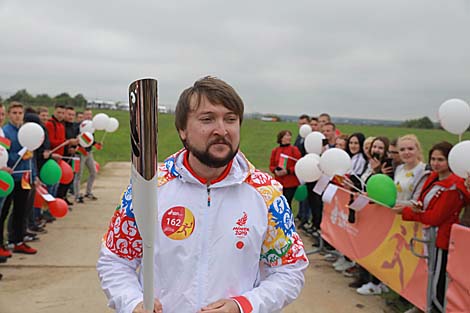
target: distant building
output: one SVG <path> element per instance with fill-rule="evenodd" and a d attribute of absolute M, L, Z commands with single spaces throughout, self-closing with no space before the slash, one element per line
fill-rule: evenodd
<path fill-rule="evenodd" d="M 92 109 L 105 109 L 116 110 L 117 108 L 116 103 L 112 101 L 94 100 L 90 100 L 92 101 L 87 101 L 87 106 L 85 107 Z"/>
<path fill-rule="evenodd" d="M 277 122 L 279 121 L 279 117 L 275 116 L 263 116 L 259 119 L 261 119 L 261 121 L 273 122 Z"/>

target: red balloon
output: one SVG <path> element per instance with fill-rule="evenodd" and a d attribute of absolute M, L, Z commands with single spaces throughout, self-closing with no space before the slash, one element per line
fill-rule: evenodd
<path fill-rule="evenodd" d="M 68 206 L 66 202 L 62 199 L 60 198 L 56 198 L 55 201 L 53 201 L 49 202 L 49 209 L 52 216 L 59 218 L 63 217 L 67 214 L 68 210 Z"/>
<path fill-rule="evenodd" d="M 60 160 L 59 165 L 62 171 L 62 175 L 60 179 L 60 183 L 63 184 L 68 184 L 72 182 L 73 180 L 74 174 L 72 169 L 70 165 L 66 162 L 62 160 Z"/>

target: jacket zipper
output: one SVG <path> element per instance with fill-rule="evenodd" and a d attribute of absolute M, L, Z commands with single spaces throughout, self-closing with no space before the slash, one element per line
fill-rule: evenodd
<path fill-rule="evenodd" d="M 202 217 L 205 222 L 202 232 L 202 247 L 200 263 L 199 280 L 200 284 L 199 289 L 198 310 L 203 306 L 203 302 L 207 296 L 206 285 L 207 285 L 206 281 L 208 277 L 208 264 L 207 249 L 209 237 L 208 222 L 209 219 L 207 217 L 211 204 L 211 192 L 210 185 L 206 185 L 207 197 L 207 209 L 203 213 Z"/>

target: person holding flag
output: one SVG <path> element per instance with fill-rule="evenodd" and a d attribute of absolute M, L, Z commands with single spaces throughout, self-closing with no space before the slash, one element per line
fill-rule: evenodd
<path fill-rule="evenodd" d="M 168 157 L 158 170 L 158 219 L 148 225 L 137 225 L 133 211 L 132 183 L 122 197 L 121 204 L 115 212 L 107 232 L 104 237 L 97 268 L 102 287 L 109 300 L 109 306 L 121 313 L 128 312 L 138 313 L 145 312 L 143 305 L 142 239 L 139 229 L 144 233 L 144 226 L 155 227 L 154 281 L 155 295 L 153 312 L 177 313 L 182 312 L 225 312 L 229 313 L 278 312 L 298 296 L 304 283 L 304 272 L 309 263 L 300 237 L 295 230 L 293 215 L 282 192 L 282 186 L 269 175 L 256 169 L 239 150 L 241 126 L 244 108 L 243 102 L 234 89 L 222 80 L 210 76 L 197 81 L 183 92 L 178 101 L 175 114 L 175 126 L 185 148 Z"/>
<path fill-rule="evenodd" d="M 301 158 L 301 153 L 296 146 L 291 145 L 292 133 L 288 130 L 282 130 L 277 135 L 277 142 L 279 146 L 273 149 L 271 153 L 270 164 L 270 171 L 275 175 L 275 179 L 281 183 L 283 187 L 283 194 L 286 198 L 290 207 L 296 190 L 300 183 L 295 174 L 295 164 L 297 160 Z"/>
<path fill-rule="evenodd" d="M 83 199 L 84 197 L 91 200 L 97 200 L 97 198 L 92 191 L 97 172 L 96 169 L 95 162 L 92 149 L 93 145 L 101 145 L 93 140 L 95 139 L 87 137 L 86 133 L 79 134 L 85 143 L 90 144 L 88 147 L 84 148 L 79 145 L 76 152 L 80 155 L 80 160 L 79 169 L 75 177 L 74 184 L 74 190 L 75 194 L 76 202 L 83 203 Z M 85 195 L 83 197 L 80 193 L 80 183 L 83 171 L 85 167 L 88 169 L 89 175 L 87 182 Z M 83 119 L 91 121 L 93 117 L 92 110 L 87 108 L 83 113 Z"/>
<path fill-rule="evenodd" d="M 29 195 L 30 189 L 24 189 L 22 183 L 23 173 L 13 173 L 13 177 L 15 185 L 11 194 L 7 196 L 0 217 L 0 244 L 4 245 L 4 228 L 5 220 L 9 213 L 10 209 L 10 205 L 13 201 L 12 220 L 13 233 L 11 237 L 13 245 L 13 252 L 17 253 L 32 254 L 37 253 L 37 250 L 24 243 L 25 218 L 27 201 Z M 35 168 L 31 166 L 31 159 L 25 160 L 24 155 L 25 150 L 20 144 L 18 140 L 18 132 L 23 123 L 24 113 L 24 109 L 22 104 L 18 102 L 11 102 L 8 108 L 9 123 L 3 127 L 4 134 L 11 142 L 11 146 L 9 153 L 8 166 L 13 167 L 17 162 L 16 171 L 25 171 L 32 170 L 31 177 L 35 178 L 36 174 Z M 34 157 L 33 154 L 29 154 L 29 158 Z"/>

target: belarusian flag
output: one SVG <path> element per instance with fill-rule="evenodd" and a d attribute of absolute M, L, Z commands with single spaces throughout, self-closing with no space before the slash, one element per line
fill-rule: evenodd
<path fill-rule="evenodd" d="M 84 155 L 82 156 L 87 156 L 88 154 L 88 153 L 82 146 L 78 146 L 77 150 L 75 151 L 79 154 Z"/>
<path fill-rule="evenodd" d="M 281 153 L 280 156 L 278 164 L 278 168 L 279 167 L 286 169 L 287 169 L 287 162 L 289 158 L 289 156 L 283 153 Z"/>
<path fill-rule="evenodd" d="M 1 180 L 0 181 L 0 189 L 5 192 L 10 188 L 10 184 L 8 182 Z"/>
<path fill-rule="evenodd" d="M 78 173 L 80 170 L 80 158 L 73 158 L 72 161 L 72 168 L 74 173 Z"/>
<path fill-rule="evenodd" d="M 86 133 L 81 133 L 80 135 L 81 139 L 85 142 L 87 146 L 92 144 L 93 139 L 89 137 Z"/>
<path fill-rule="evenodd" d="M 8 150 L 9 148 L 10 150 L 11 142 L 8 138 L 4 137 L 0 137 L 0 145 L 4 147 L 4 148 Z"/>

